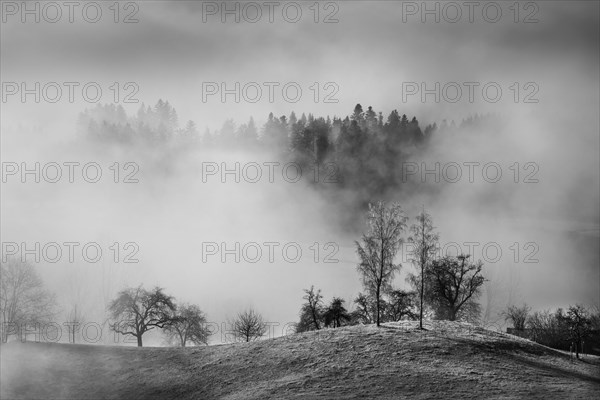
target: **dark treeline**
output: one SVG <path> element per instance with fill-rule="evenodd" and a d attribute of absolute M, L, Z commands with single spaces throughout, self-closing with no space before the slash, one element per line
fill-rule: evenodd
<path fill-rule="evenodd" d="M 463 129 L 467 127 L 476 128 L 492 117 L 471 117 L 457 126 L 453 121 L 449 124 L 444 120 L 439 127 L 435 123 L 422 128 L 416 117 L 410 118 L 394 109 L 387 117 L 369 106 L 365 111 L 359 103 L 347 117 L 320 117 L 292 112 L 289 116 L 276 117 L 271 113 L 262 127 L 258 127 L 252 117 L 245 123 L 238 125 L 231 119 L 226 120 L 220 129 L 212 133 L 207 129 L 201 134 L 195 122 L 189 121 L 180 128 L 176 110 L 167 102 L 159 100 L 154 107 L 142 105 L 135 116 L 128 116 L 121 105 L 99 105 L 80 114 L 78 128 L 86 137 L 97 141 L 127 146 L 188 149 L 199 148 L 240 149 L 257 152 L 264 149 L 274 152 L 284 162 L 295 162 L 305 171 L 312 171 L 302 175 L 315 183 L 322 183 L 321 187 L 331 187 L 347 189 L 357 194 L 362 209 L 372 197 L 386 197 L 386 192 L 397 189 L 400 184 L 411 184 L 402 175 L 403 163 L 419 154 L 425 152 L 434 135 Z M 316 180 L 314 170 L 320 172 Z"/>
<path fill-rule="evenodd" d="M 531 308 L 526 304 L 520 306 L 512 305 L 502 312 L 507 322 L 512 323 L 513 327 L 506 330 L 512 334 L 535 341 L 546 346 L 575 353 L 578 359 L 581 352 L 600 355 L 600 307 L 587 308 L 580 304 L 570 305 L 566 310 L 559 308 L 554 311 L 547 310 L 531 312 Z"/>

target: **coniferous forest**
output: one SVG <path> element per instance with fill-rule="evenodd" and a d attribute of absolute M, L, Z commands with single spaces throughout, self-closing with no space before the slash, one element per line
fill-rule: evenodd
<path fill-rule="evenodd" d="M 270 113 L 263 125 L 258 125 L 253 117 L 243 124 L 231 119 L 224 121 L 220 129 L 211 132 L 207 127 L 203 129 L 190 120 L 181 125 L 176 109 L 167 101 L 159 100 L 153 107 L 142 104 L 135 115 L 128 115 L 122 105 L 98 105 L 81 113 L 77 122 L 77 129 L 81 137 L 94 143 L 108 145 L 112 144 L 136 149 L 169 152 L 202 149 L 240 150 L 260 154 L 265 151 L 275 155 L 279 161 L 295 163 L 303 171 L 310 171 L 302 176 L 322 189 L 332 189 L 336 191 L 348 191 L 358 198 L 358 208 L 365 210 L 370 199 L 384 197 L 390 192 L 396 192 L 400 186 L 407 190 L 420 190 L 425 183 L 420 174 L 407 173 L 405 163 L 425 155 L 429 146 L 436 137 L 456 135 L 467 130 L 469 135 L 501 129 L 500 118 L 491 114 L 483 116 L 476 115 L 463 119 L 460 123 L 443 121 L 430 123 L 422 127 L 416 116 L 409 117 L 395 109 L 386 116 L 369 105 L 365 110 L 361 104 L 357 104 L 350 114 L 342 117 L 318 116 L 310 114 L 291 112 L 289 116 L 276 116 Z"/>

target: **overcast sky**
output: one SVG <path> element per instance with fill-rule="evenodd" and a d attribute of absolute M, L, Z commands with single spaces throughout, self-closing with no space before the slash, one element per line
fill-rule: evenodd
<path fill-rule="evenodd" d="M 435 15 L 426 15 L 426 23 L 421 22 L 421 10 L 413 11 L 405 2 L 381 1 L 334 2 L 337 7 L 321 5 L 319 19 L 337 19 L 337 23 L 315 23 L 311 2 L 301 2 L 302 17 L 295 24 L 285 21 L 294 17 L 295 7 L 275 6 L 270 24 L 268 6 L 260 2 L 262 15 L 255 23 L 245 22 L 256 11 L 240 4 L 240 23 L 235 23 L 233 15 L 225 15 L 228 23 L 221 23 L 221 14 L 202 2 L 180 1 L 170 2 L 139 2 L 139 10 L 129 8 L 120 10 L 120 20 L 133 11 L 138 23 L 113 23 L 114 12 L 104 3 L 102 18 L 95 25 L 85 21 L 81 7 L 73 10 L 73 23 L 68 22 L 68 8 L 62 7 L 63 16 L 57 23 L 44 22 L 55 14 L 52 8 L 40 9 L 40 23 L 33 23 L 34 15 L 26 15 L 28 23 L 21 23 L 21 7 L 14 13 L 5 11 L 2 33 L 2 80 L 12 82 L 104 82 L 102 101 L 110 101 L 109 82 L 136 82 L 140 91 L 134 98 L 153 105 L 159 98 L 166 98 L 176 107 L 182 120 L 194 119 L 202 126 L 219 127 L 225 118 L 246 119 L 250 116 L 264 120 L 271 110 L 277 115 L 297 110 L 322 114 L 347 115 L 358 101 L 388 113 L 394 108 L 430 121 L 457 118 L 479 111 L 496 111 L 515 108 L 509 87 L 513 82 L 539 84 L 539 106 L 517 108 L 552 115 L 559 107 L 593 116 L 598 95 L 594 85 L 598 78 L 598 5 L 594 2 L 537 2 L 537 8 L 520 7 L 519 23 L 514 23 L 515 11 L 499 2 L 502 15 L 498 22 L 491 23 L 497 8 L 480 6 L 473 8 L 473 23 L 469 22 L 469 9 L 459 2 L 462 17 L 456 23 L 446 22 L 455 15 L 457 9 L 440 6 L 440 23 L 435 22 Z M 402 102 L 402 82 L 442 83 L 481 82 L 471 105 L 466 92 L 458 103 L 442 102 L 432 108 L 432 95 L 424 105 L 417 95 L 409 97 L 407 103 Z M 230 94 L 224 106 L 215 95 L 202 102 L 202 82 L 225 82 L 230 89 L 236 84 L 278 82 L 274 103 L 269 103 L 266 86 L 262 98 L 255 104 L 242 101 L 237 105 Z M 339 91 L 333 96 L 339 103 L 314 103 L 310 87 L 314 82 L 338 84 Z M 503 90 L 502 100 L 492 105 L 482 99 L 481 86 L 489 82 L 498 82 Z M 303 93 L 297 105 L 283 101 L 281 87 L 290 81 L 300 83 Z M 40 107 L 39 117 L 51 118 L 69 101 L 59 101 L 56 105 Z M 10 113 L 17 102 L 10 97 L 4 105 Z M 539 22 L 523 23 L 527 16 Z M 93 8 L 88 8 L 85 15 L 93 17 Z M 81 100 L 81 93 L 76 90 L 76 100 Z M 330 92 L 321 88 L 321 97 Z"/>

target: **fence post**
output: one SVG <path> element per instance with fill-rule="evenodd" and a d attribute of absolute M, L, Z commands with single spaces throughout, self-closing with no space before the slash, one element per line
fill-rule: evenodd
<path fill-rule="evenodd" d="M 570 361 L 573 362 L 573 342 L 571 342 L 570 347 Z"/>

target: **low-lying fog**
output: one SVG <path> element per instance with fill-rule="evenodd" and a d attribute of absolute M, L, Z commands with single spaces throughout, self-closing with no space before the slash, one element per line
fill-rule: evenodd
<path fill-rule="evenodd" d="M 400 201 L 411 221 L 424 206 L 440 232 L 442 245 L 458 243 L 465 252 L 472 241 L 477 243 L 473 256 L 484 261 L 488 282 L 481 301 L 486 319 L 499 321 L 498 312 L 508 304 L 526 302 L 538 311 L 576 303 L 599 304 L 599 180 L 597 3 L 543 3 L 538 25 L 514 24 L 510 19 L 494 25 L 400 23 L 401 17 L 391 2 L 356 2 L 340 4 L 340 24 L 257 24 L 240 33 L 243 25 L 196 24 L 189 3 L 144 3 L 139 25 L 101 24 L 84 30 L 81 25 L 2 25 L 3 81 L 136 81 L 140 88 L 139 99 L 149 105 L 166 98 L 180 112 L 180 127 L 190 118 L 196 122 L 201 134 L 207 126 L 213 133 L 227 117 L 242 125 L 252 115 L 260 128 L 271 110 L 278 116 L 294 111 L 319 116 L 349 116 L 357 102 L 383 112 L 385 117 L 394 109 L 418 118 L 421 127 L 490 112 L 506 121 L 499 133 L 472 131 L 434 137 L 428 152 L 412 160 L 419 165 L 459 163 L 463 176 L 458 183 L 432 182 L 429 176 L 423 190 L 392 193 L 383 200 Z M 316 285 L 328 301 L 334 296 L 344 297 L 349 307 L 360 288 L 354 242 L 365 228 L 363 212 L 357 212 L 352 192 L 336 198 L 317 190 L 303 180 L 293 184 L 281 178 L 281 165 L 274 167 L 274 182 L 268 182 L 266 162 L 286 162 L 266 148 L 261 151 L 198 148 L 176 153 L 167 149 L 133 150 L 129 147 L 97 147 L 78 136 L 75 127 L 78 113 L 91 104 L 24 104 L 14 100 L 3 102 L 2 131 L 2 163 L 99 163 L 104 174 L 97 184 L 83 181 L 80 166 L 75 169 L 75 183 L 69 183 L 65 166 L 60 182 L 21 183 L 19 175 L 9 176 L 2 189 L 2 241 L 20 243 L 79 242 L 74 263 L 66 262 L 66 250 L 58 263 L 36 263 L 48 288 L 56 294 L 63 311 L 78 303 L 89 321 L 105 322 L 105 305 L 123 286 L 160 286 L 179 300 L 198 304 L 212 321 L 220 323 L 250 305 L 280 326 L 297 320 L 304 289 Z M 298 103 L 199 103 L 200 82 L 207 81 L 260 81 L 337 82 L 340 91 L 337 104 L 316 104 L 305 99 Z M 422 102 L 416 97 L 402 104 L 400 82 L 498 81 L 506 91 L 501 103 Z M 255 162 L 264 166 L 262 179 L 255 183 L 212 175 L 203 183 L 202 168 L 211 162 L 232 164 Z M 257 262 L 235 261 L 230 254 L 223 263 L 219 253 L 202 259 L 203 243 L 259 243 L 263 257 Z M 538 104 L 513 104 L 510 83 L 535 81 L 540 88 Z M 86 262 L 81 256 L 81 245 L 96 241 L 104 252 L 99 263 Z M 503 175 L 496 184 L 482 179 L 482 164 L 498 162 Z M 398 259 L 404 265 L 394 284 L 408 289 L 404 275 L 413 269 L 404 250 Z M 135 168 L 125 162 L 137 163 L 139 184 L 120 182 Z M 281 248 L 290 243 L 302 250 L 302 257 L 295 263 L 293 246 L 284 259 Z M 469 183 L 467 163 L 476 162 L 474 181 Z M 266 242 L 278 242 L 271 263 Z M 119 162 L 119 183 L 113 183 L 115 162 Z M 137 264 L 122 262 L 127 255 L 140 260 Z M 274 29 L 283 35 L 284 44 L 273 36 Z M 157 336 L 146 344 L 162 344 Z M 112 244 L 118 242 L 118 263 Z M 138 104 L 126 108 L 133 116 Z M 66 40 L 60 51 L 52 46 Z M 255 248 L 246 247 L 252 259 Z M 515 162 L 519 175 L 515 184 Z"/>

